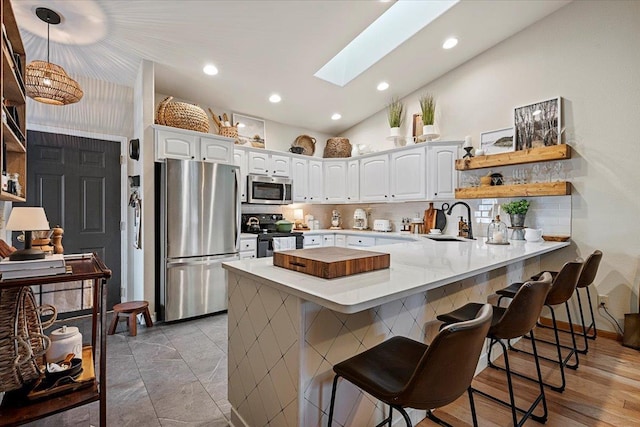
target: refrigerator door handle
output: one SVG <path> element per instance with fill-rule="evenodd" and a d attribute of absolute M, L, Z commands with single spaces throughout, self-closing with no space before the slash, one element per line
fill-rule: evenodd
<path fill-rule="evenodd" d="M 176 267 L 186 266 L 201 265 L 207 265 L 224 262 L 238 260 L 239 258 L 239 254 L 227 254 L 223 255 L 206 257 L 205 259 L 199 258 L 185 258 L 178 260 L 167 260 L 167 268 Z"/>

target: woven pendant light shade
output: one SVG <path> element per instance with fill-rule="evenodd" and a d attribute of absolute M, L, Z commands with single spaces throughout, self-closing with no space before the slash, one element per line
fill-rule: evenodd
<path fill-rule="evenodd" d="M 66 105 L 78 102 L 83 97 L 83 92 L 76 81 L 67 75 L 63 68 L 55 64 L 44 61 L 36 60 L 26 66 L 25 80 L 26 92 L 28 96 L 39 102 L 54 105 Z"/>

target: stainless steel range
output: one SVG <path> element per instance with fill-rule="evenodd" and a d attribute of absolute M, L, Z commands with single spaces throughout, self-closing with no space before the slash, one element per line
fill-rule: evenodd
<path fill-rule="evenodd" d="M 303 235 L 299 232 L 278 232 L 275 222 L 283 219 L 283 214 L 241 214 L 241 230 L 245 233 L 252 233 L 257 235 L 257 258 L 268 257 L 273 256 L 274 246 L 278 246 L 279 240 L 283 242 L 289 240 L 295 239 L 295 248 L 300 250 L 303 246 Z"/>

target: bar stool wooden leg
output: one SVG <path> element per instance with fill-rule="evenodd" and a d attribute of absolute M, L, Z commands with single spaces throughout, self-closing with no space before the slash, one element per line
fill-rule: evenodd
<path fill-rule="evenodd" d="M 118 322 L 118 317 L 119 317 L 117 312 L 115 312 L 114 311 L 112 320 L 108 331 L 108 335 L 112 335 L 115 334 Z"/>
<path fill-rule="evenodd" d="M 151 318 L 150 313 L 148 308 L 145 308 L 143 314 L 145 321 L 146 328 L 147 327 L 151 327 L 153 326 L 153 322 Z"/>
<path fill-rule="evenodd" d="M 137 320 L 136 313 L 134 312 L 129 314 L 129 321 L 128 319 L 130 336 L 136 336 L 137 334 Z"/>

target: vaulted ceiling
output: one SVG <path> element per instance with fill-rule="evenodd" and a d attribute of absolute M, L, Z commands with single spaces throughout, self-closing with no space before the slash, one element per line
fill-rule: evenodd
<path fill-rule="evenodd" d="M 14 11 L 23 36 L 28 61 L 46 58 L 46 25 L 35 16 L 35 7 L 48 7 L 63 16 L 62 24 L 51 27 L 51 61 L 64 67 L 71 76 L 83 76 L 133 87 L 140 60 L 147 59 L 156 62 L 156 91 L 196 103 L 210 105 L 328 134 L 337 134 L 384 108 L 392 96 L 402 97 L 414 91 L 567 4 L 568 0 L 499 1 L 463 0 L 342 88 L 315 77 L 314 73 L 390 7 L 394 2 L 366 1 L 322 1 L 88 0 L 13 0 Z M 459 38 L 458 46 L 450 50 L 442 50 L 442 42 L 451 35 Z M 216 76 L 206 76 L 201 69 L 208 63 L 214 63 L 220 71 Z M 382 93 L 375 89 L 379 81 L 387 81 L 391 87 Z M 283 97 L 281 103 L 273 104 L 267 100 L 273 92 Z M 337 112 L 342 115 L 342 120 L 332 121 L 331 115 Z"/>

